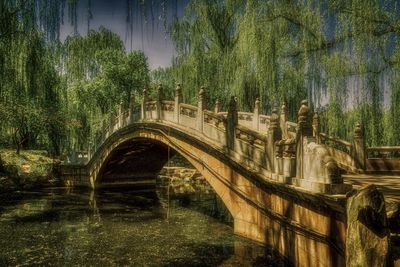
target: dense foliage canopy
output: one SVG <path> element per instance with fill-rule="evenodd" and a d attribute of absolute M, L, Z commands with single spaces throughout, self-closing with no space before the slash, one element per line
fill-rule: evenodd
<path fill-rule="evenodd" d="M 398 145 L 400 138 L 400 110 L 396 107 L 400 100 L 400 8 L 397 0 L 247 0 L 191 0 L 187 6 L 183 17 L 167 21 L 166 0 L 127 0 L 127 29 L 132 30 L 133 23 L 154 23 L 155 19 L 161 20 L 177 48 L 172 67 L 152 71 L 150 81 L 147 59 L 141 51 L 126 52 L 123 43 L 118 35 L 104 28 L 94 31 L 90 27 L 92 1 L 88 0 L 84 15 L 78 13 L 78 0 L 0 0 L 0 121 L 0 140 L 3 146 L 13 146 L 17 148 L 44 148 L 57 155 L 72 149 L 85 149 L 98 132 L 103 118 L 113 115 L 121 103 L 126 106 L 132 97 L 139 99 L 142 88 L 150 84 L 162 83 L 171 97 L 176 83 L 182 83 L 185 101 L 195 102 L 200 86 L 207 85 L 209 104 L 219 99 L 225 108 L 230 95 L 237 95 L 242 109 L 251 110 L 256 97 L 260 99 L 265 113 L 284 101 L 289 108 L 290 120 L 295 120 L 300 100 L 308 97 L 314 110 L 321 112 L 324 132 L 350 140 L 356 121 L 363 124 L 369 145 Z M 60 43 L 60 23 L 72 23 L 76 33 Z M 77 33 L 78 14 L 87 17 L 88 31 L 84 37 Z"/>
<path fill-rule="evenodd" d="M 369 145 L 384 144 L 399 144 L 400 136 L 399 109 L 395 106 L 399 103 L 400 83 L 399 71 L 400 63 L 400 13 L 398 0 L 309 0 L 303 1 L 283 0 L 222 0 L 218 1 L 201 0 L 190 2 L 186 9 L 185 16 L 171 26 L 171 33 L 178 53 L 171 68 L 155 71 L 154 77 L 172 87 L 174 82 L 178 81 L 182 83 L 186 92 L 187 100 L 194 101 L 199 87 L 206 84 L 212 101 L 218 98 L 226 105 L 230 94 L 237 95 L 242 109 L 251 110 L 255 99 L 259 97 L 265 112 L 285 101 L 290 110 L 291 119 L 294 120 L 301 99 L 308 98 L 313 105 L 314 110 L 322 112 L 324 131 L 332 135 L 350 139 L 356 122 L 360 122 L 364 125 Z"/>
<path fill-rule="evenodd" d="M 74 149 L 86 149 L 100 128 L 102 119 L 112 116 L 121 104 L 127 106 L 132 97 L 149 83 L 149 73 L 146 56 L 141 52 L 126 52 L 122 41 L 119 36 L 102 27 L 97 31 L 90 30 L 85 37 L 76 34 L 67 38 L 63 43 L 59 42 L 59 32 L 64 10 L 69 10 L 69 20 L 76 24 L 76 1 L 67 1 L 68 9 L 65 8 L 65 1 L 14 1 L 0 0 L 0 121 L 0 139 L 3 146 L 14 146 L 18 149 L 23 148 L 37 148 L 46 149 L 55 155 Z"/>

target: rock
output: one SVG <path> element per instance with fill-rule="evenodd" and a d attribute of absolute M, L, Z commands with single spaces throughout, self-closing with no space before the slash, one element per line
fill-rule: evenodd
<path fill-rule="evenodd" d="M 390 233 L 387 218 L 384 197 L 374 185 L 368 185 L 354 192 L 353 195 L 348 198 L 346 210 L 347 216 L 346 247 L 346 266 L 387 266 L 390 257 L 389 253 L 390 245 Z"/>
<path fill-rule="evenodd" d="M 398 202 L 386 202 L 386 211 L 388 220 L 388 224 L 391 232 L 394 233 L 400 233 L 400 203 Z"/>
<path fill-rule="evenodd" d="M 4 164 L 1 156 L 0 154 L 0 173 L 4 173 L 5 172 L 4 168 Z"/>

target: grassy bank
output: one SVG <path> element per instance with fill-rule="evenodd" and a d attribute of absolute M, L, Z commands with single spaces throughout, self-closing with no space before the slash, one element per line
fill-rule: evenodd
<path fill-rule="evenodd" d="M 29 188 L 40 186 L 50 185 L 55 182 L 52 172 L 53 168 L 53 159 L 48 156 L 46 151 L 28 150 L 21 151 L 19 155 L 14 150 L 2 149 L 0 151 L 0 191 Z"/>

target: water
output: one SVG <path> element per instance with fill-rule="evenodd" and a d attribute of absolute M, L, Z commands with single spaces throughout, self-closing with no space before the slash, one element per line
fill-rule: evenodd
<path fill-rule="evenodd" d="M 97 192 L 57 188 L 0 195 L 0 266 L 29 266 L 36 265 L 45 266 L 209 266 L 283 266 L 284 262 L 277 254 L 258 244 L 233 234 L 232 219 L 216 195 L 211 191 L 189 193 L 181 189 L 157 186 L 157 193 L 142 193 L 131 190 L 106 191 Z"/>

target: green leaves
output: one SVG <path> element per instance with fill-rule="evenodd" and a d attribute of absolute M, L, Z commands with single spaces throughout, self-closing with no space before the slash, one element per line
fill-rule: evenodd
<path fill-rule="evenodd" d="M 392 81 L 399 80 L 391 69 L 397 69 L 400 63 L 399 57 L 400 15 L 398 2 L 393 0 L 385 0 L 319 1 L 315 0 L 299 1 L 256 0 L 242 1 L 225 0 L 213 1 L 204 0 L 190 2 L 183 17 L 172 26 L 172 38 L 177 49 L 173 67 L 165 70 L 164 74 L 157 73 L 158 80 L 172 87 L 171 80 L 182 83 L 185 101 L 194 101 L 199 87 L 206 84 L 209 88 L 208 93 L 212 101 L 219 97 L 224 107 L 229 95 L 236 95 L 242 110 L 251 111 L 256 97 L 260 98 L 264 112 L 270 112 L 271 108 L 285 101 L 289 110 L 289 118 L 295 121 L 300 101 L 305 98 L 312 100 L 314 107 L 324 111 L 324 124 L 327 131 L 332 135 L 344 138 L 351 137 L 354 125 L 349 125 L 357 120 L 365 124 L 367 140 L 371 145 L 388 142 L 389 135 L 392 141 L 395 132 L 400 132 L 399 128 L 383 127 L 379 118 L 388 113 L 383 100 L 390 98 L 391 90 L 397 90 Z M 391 101 L 390 109 L 394 109 L 399 103 Z M 346 127 L 341 127 L 345 121 Z"/>

